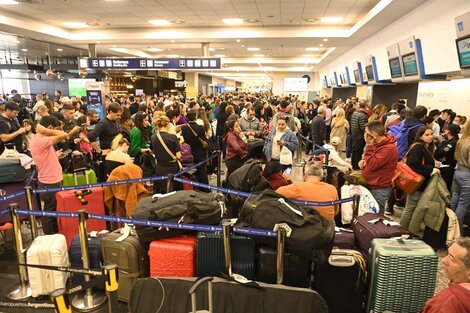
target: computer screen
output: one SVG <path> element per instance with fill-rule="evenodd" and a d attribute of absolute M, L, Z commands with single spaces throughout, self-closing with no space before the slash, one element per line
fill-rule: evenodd
<path fill-rule="evenodd" d="M 460 68 L 470 68 L 470 35 L 462 38 L 456 39 L 456 43 L 457 47 Z"/>
<path fill-rule="evenodd" d="M 374 81 L 374 76 L 373 69 L 372 65 L 368 65 L 367 67 L 366 65 L 365 71 L 366 69 L 367 80 L 370 81 Z"/>
<path fill-rule="evenodd" d="M 354 75 L 356 84 L 357 83 L 361 83 L 359 71 L 357 68 L 355 71 L 354 69 Z"/>
<path fill-rule="evenodd" d="M 410 76 L 418 74 L 418 69 L 417 64 L 416 55 L 413 51 L 413 53 L 407 54 L 402 56 L 403 67 L 404 75 L 406 76 Z"/>
<path fill-rule="evenodd" d="M 389 62 L 391 74 L 392 79 L 393 78 L 402 77 L 400 62 L 398 57 L 390 59 L 389 58 Z"/>

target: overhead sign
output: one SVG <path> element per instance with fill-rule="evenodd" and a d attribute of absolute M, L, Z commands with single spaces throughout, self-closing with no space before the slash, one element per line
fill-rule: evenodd
<path fill-rule="evenodd" d="M 173 69 L 177 70 L 190 69 L 221 69 L 221 58 L 160 58 L 156 59 L 138 58 L 83 58 L 79 60 L 80 68 L 96 69 L 100 70 L 113 69 L 131 69 L 135 70 L 158 69 Z"/>

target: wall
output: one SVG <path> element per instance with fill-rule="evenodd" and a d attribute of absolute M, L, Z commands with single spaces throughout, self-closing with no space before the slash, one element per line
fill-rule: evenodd
<path fill-rule="evenodd" d="M 416 107 L 418 88 L 418 84 L 417 83 L 413 84 L 387 85 L 372 85 L 372 100 L 370 101 L 372 108 L 377 104 L 381 104 L 390 105 L 394 102 L 400 99 L 407 99 L 407 107 L 412 108 Z"/>
<path fill-rule="evenodd" d="M 284 92 L 284 77 L 294 77 L 299 78 L 305 75 L 309 75 L 311 78 L 311 80 L 307 87 L 308 87 L 308 91 L 320 90 L 321 86 L 315 83 L 316 79 L 315 78 L 315 74 L 312 72 L 304 73 L 269 73 L 268 75 L 271 77 L 273 86 L 272 91 L 273 95 L 277 96 L 280 95 L 285 95 L 292 94 L 297 95 L 304 100 L 308 100 L 308 92 Z"/>
<path fill-rule="evenodd" d="M 466 0 L 429 0 L 394 23 L 385 28 L 353 48 L 348 52 L 337 58 L 332 62 L 320 68 L 320 77 L 347 65 L 357 60 L 362 62 L 368 55 L 375 55 L 378 68 L 378 74 L 380 79 L 390 79 L 391 77 L 388 62 L 386 47 L 414 35 L 422 40 L 424 64 L 425 64 L 426 74 L 434 74 L 455 71 L 460 71 L 455 41 L 456 35 L 454 18 L 467 12 L 470 11 L 470 1 Z"/>
<path fill-rule="evenodd" d="M 423 82 L 419 83 L 417 105 L 423 105 L 430 109 L 451 109 L 460 115 L 464 115 L 468 118 L 470 118 L 470 79 L 459 80 L 440 82 Z"/>
<path fill-rule="evenodd" d="M 346 101 L 347 98 L 351 96 L 355 96 L 356 94 L 356 87 L 346 87 L 344 88 L 332 88 L 332 96 L 331 96 L 333 99 L 340 98 L 344 101 Z"/>
<path fill-rule="evenodd" d="M 30 93 L 30 87 L 28 75 L 27 71 L 23 70 L 0 70 L 0 94 L 10 94 L 12 89 L 16 89 L 23 97 L 29 97 Z"/>
<path fill-rule="evenodd" d="M 207 93 L 209 89 L 209 85 L 212 84 L 212 78 L 213 77 L 200 74 L 198 76 L 198 93 Z"/>

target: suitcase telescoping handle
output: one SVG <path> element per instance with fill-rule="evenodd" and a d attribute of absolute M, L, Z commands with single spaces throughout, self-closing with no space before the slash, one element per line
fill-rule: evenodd
<path fill-rule="evenodd" d="M 213 311 L 213 292 L 212 283 L 213 277 L 204 277 L 199 279 L 198 279 L 189 290 L 189 294 L 191 298 L 192 313 L 203 312 L 207 312 L 212 313 Z M 206 282 L 208 282 L 208 293 L 209 311 L 197 311 L 196 292 L 199 287 L 205 283 Z"/>
<path fill-rule="evenodd" d="M 361 198 L 359 194 L 354 194 L 353 197 L 353 218 L 357 216 L 358 216 L 359 212 L 360 198 Z"/>

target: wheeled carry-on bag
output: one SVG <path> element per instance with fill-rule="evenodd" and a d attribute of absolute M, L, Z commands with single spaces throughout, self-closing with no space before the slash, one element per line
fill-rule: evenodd
<path fill-rule="evenodd" d="M 76 190 L 67 190 L 56 193 L 57 208 L 57 212 L 76 212 L 80 209 L 84 209 L 88 213 L 104 215 L 105 213 L 104 204 L 103 189 L 100 187 L 86 189 L 92 192 L 83 197 L 87 202 L 87 204 L 82 204 L 75 194 Z M 65 236 L 67 241 L 67 246 L 69 247 L 74 236 L 76 236 L 79 232 L 78 219 L 72 218 L 59 217 L 57 220 L 59 232 Z M 101 220 L 93 219 L 87 219 L 87 232 L 95 231 L 99 231 L 107 229 L 106 222 Z"/>
<path fill-rule="evenodd" d="M 373 239 L 371 246 L 371 251 L 368 262 L 369 290 L 366 309 L 366 312 L 377 313 L 386 311 L 397 312 L 419 312 L 427 300 L 433 296 L 435 287 L 438 264 L 438 256 L 430 246 L 420 240 L 384 239 Z"/>
<path fill-rule="evenodd" d="M 97 182 L 97 177 L 95 172 L 91 169 L 79 169 L 72 172 L 74 173 L 69 173 L 63 174 L 63 186 L 74 186 L 92 184 L 96 184 Z"/>
<path fill-rule="evenodd" d="M 284 279 L 283 284 L 287 286 L 306 288 L 310 288 L 311 264 L 310 259 L 291 253 L 284 253 Z M 257 266 L 257 280 L 262 282 L 274 284 L 277 282 L 277 250 L 267 246 L 261 246 L 258 251 Z"/>
<path fill-rule="evenodd" d="M 196 240 L 195 236 L 189 235 L 182 235 L 173 237 L 154 241 L 150 244 L 149 254 L 150 264 L 150 277 L 194 277 L 196 274 L 195 258 L 196 252 Z"/>
<path fill-rule="evenodd" d="M 100 270 L 103 263 L 101 248 L 101 242 L 104 236 L 93 237 L 89 236 L 87 237 L 88 243 L 88 253 L 90 269 Z M 83 268 L 82 250 L 81 249 L 80 236 L 78 235 L 72 239 L 69 251 L 69 257 L 72 267 Z M 74 285 L 82 284 L 85 280 L 83 275 L 74 273 L 72 279 Z M 101 285 L 100 287 L 95 287 L 98 289 L 104 289 Z"/>
<path fill-rule="evenodd" d="M 212 295 L 213 303 L 212 311 L 216 313 L 284 313 L 288 312 L 303 313 L 328 313 L 328 308 L 324 300 L 317 292 L 310 289 L 260 283 L 256 283 L 257 287 L 250 286 L 216 277 L 212 281 L 213 291 Z M 137 281 L 132 291 L 129 303 L 130 313 L 164 312 L 179 313 L 192 312 L 191 298 L 189 292 L 196 282 L 197 278 L 142 278 Z M 203 284 L 197 289 L 195 295 L 197 300 L 196 310 L 207 310 L 198 312 L 206 312 L 209 307 L 208 298 L 208 284 Z"/>
<path fill-rule="evenodd" d="M 68 267 L 69 265 L 69 260 L 65 237 L 61 234 L 56 234 L 52 235 L 37 236 L 27 251 L 27 264 L 36 265 L 42 265 Z M 67 273 L 58 271 L 48 270 L 32 267 L 28 267 L 29 282 L 32 292 L 32 296 L 35 297 L 42 295 L 48 295 L 53 291 L 60 288 L 65 288 L 66 282 L 68 277 Z"/>
<path fill-rule="evenodd" d="M 121 241 L 115 241 L 123 235 L 117 232 L 113 232 L 105 236 L 102 240 L 101 246 L 104 265 L 115 264 L 118 266 L 119 273 L 119 280 L 118 299 L 125 302 L 128 301 L 130 292 L 136 280 L 140 277 L 145 276 L 148 271 L 148 258 L 137 237 L 130 235 Z"/>
<path fill-rule="evenodd" d="M 366 263 L 361 253 L 355 250 L 341 249 L 333 249 L 327 263 L 323 264 L 315 263 L 314 267 L 313 284 L 313 289 L 323 296 L 328 305 L 330 313 L 341 313 L 345 312 L 352 313 L 362 313 L 363 311 L 366 281 Z"/>

